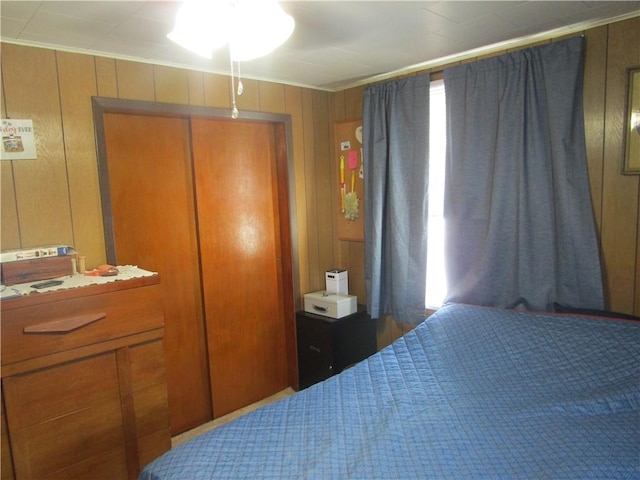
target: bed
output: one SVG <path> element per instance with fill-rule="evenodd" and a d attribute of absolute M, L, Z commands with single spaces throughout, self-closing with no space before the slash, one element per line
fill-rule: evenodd
<path fill-rule="evenodd" d="M 214 479 L 488 479 L 617 479 L 640 478 L 640 321 L 565 314 L 540 314 L 465 305 L 447 305 L 393 344 L 342 373 L 195 438 L 150 463 L 140 474 L 139 480 Z"/>

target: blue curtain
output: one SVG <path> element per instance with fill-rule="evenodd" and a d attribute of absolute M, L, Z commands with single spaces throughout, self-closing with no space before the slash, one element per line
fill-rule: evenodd
<path fill-rule="evenodd" d="M 428 194 L 429 75 L 421 75 L 396 80 L 368 87 L 364 90 L 363 111 L 363 152 L 365 160 L 364 194 L 365 274 L 368 313 L 374 318 L 390 313 L 397 322 L 416 324 L 424 320 L 425 302 Z"/>
<path fill-rule="evenodd" d="M 584 38 L 576 37 L 571 39 L 446 69 L 445 82 L 447 105 L 447 166 L 445 188 L 446 259 L 448 283 L 447 301 L 544 311 L 552 310 L 553 303 L 599 309 L 603 307 L 602 275 L 590 196 L 585 148 L 583 109 L 583 60 Z"/>

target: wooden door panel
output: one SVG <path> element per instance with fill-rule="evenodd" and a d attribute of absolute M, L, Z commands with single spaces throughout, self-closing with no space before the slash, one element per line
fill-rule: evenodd
<path fill-rule="evenodd" d="M 105 113 L 104 124 L 116 255 L 118 263 L 137 265 L 160 273 L 165 320 L 165 343 L 166 365 L 172 435 L 178 434 L 212 419 L 199 269 L 188 121 L 181 118 L 113 113 Z"/>
<path fill-rule="evenodd" d="M 281 257 L 278 212 L 278 196 L 274 132 L 272 124 L 195 117 L 192 121 L 192 138 L 202 273 L 214 417 L 220 416 L 281 390 L 287 386 L 286 338 L 279 267 Z"/>

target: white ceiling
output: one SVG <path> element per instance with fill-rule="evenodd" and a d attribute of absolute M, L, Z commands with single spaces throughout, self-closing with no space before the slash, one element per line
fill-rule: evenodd
<path fill-rule="evenodd" d="M 456 55 L 501 48 L 555 35 L 574 32 L 609 21 L 640 15 L 640 1 L 333 1 L 282 0 L 281 5 L 297 22 L 292 38 L 273 53 L 260 59 L 241 63 L 242 76 L 333 91 L 360 84 L 389 75 L 446 62 Z M 205 60 L 184 50 L 167 39 L 166 35 L 172 28 L 179 1 L 16 1 L 2 0 L 0 4 L 1 22 L 0 38 L 4 41 L 162 64 L 218 73 L 229 73 L 228 53 L 224 49 L 215 53 L 213 60 Z"/>

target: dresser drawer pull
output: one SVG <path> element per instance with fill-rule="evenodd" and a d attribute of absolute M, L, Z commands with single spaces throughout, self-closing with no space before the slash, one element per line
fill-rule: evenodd
<path fill-rule="evenodd" d="M 24 333 L 42 333 L 40 334 L 66 333 L 83 327 L 101 319 L 106 318 L 106 313 L 93 313 L 95 314 L 90 314 L 59 319 L 39 324 L 26 326 L 24 329 Z"/>

